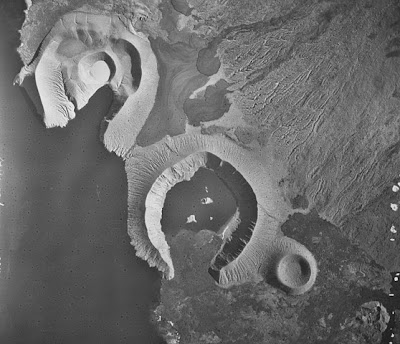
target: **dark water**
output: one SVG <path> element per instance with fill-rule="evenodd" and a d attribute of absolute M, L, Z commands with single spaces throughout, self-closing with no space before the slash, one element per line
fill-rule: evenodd
<path fill-rule="evenodd" d="M 170 235 L 176 234 L 180 229 L 185 228 L 197 232 L 203 229 L 206 229 L 218 232 L 223 224 L 236 212 L 236 202 L 231 192 L 217 176 L 213 171 L 201 167 L 193 176 L 190 181 L 184 181 L 175 185 L 167 194 L 164 205 L 163 211 L 163 215 L 161 223 L 164 231 Z M 188 224 L 188 218 L 192 215 L 196 216 L 190 219 Z"/>
<path fill-rule="evenodd" d="M 45 129 L 23 89 L 11 86 L 12 80 L 22 65 L 15 51 L 18 44 L 11 26 L 22 24 L 13 17 L 21 16 L 22 4 L 18 0 L 11 9 L 0 5 L 0 113 L 1 202 L 5 205 L 0 207 L 0 255 L 1 259 L 0 286 L 0 343 L 132 343 L 136 344 L 163 343 L 148 320 L 149 309 L 159 292 L 159 275 L 136 257 L 126 232 L 127 186 L 123 163 L 120 159 L 105 150 L 99 140 L 99 125 L 109 106 L 110 92 L 104 89 L 98 92 L 87 107 L 65 128 Z M 34 90 L 33 78 L 26 83 Z"/>

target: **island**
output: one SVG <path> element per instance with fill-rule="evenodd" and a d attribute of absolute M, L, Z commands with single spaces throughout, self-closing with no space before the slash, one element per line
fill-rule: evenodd
<path fill-rule="evenodd" d="M 400 103 L 400 7 L 392 0 L 311 1 L 305 2 L 180 0 L 104 1 L 63 1 L 37 0 L 26 10 L 26 19 L 21 29 L 20 55 L 24 65 L 14 82 L 23 86 L 24 77 L 34 74 L 43 110 L 43 119 L 45 127 L 66 126 L 99 89 L 107 85 L 115 98 L 100 126 L 99 137 L 107 150 L 124 160 L 128 184 L 128 234 L 136 254 L 163 275 L 159 299 L 152 312 L 152 319 L 167 343 L 283 343 L 381 343 L 383 337 L 400 344 L 399 310 L 392 300 L 391 285 L 400 270 L 397 205 L 400 201 L 395 187 L 400 181 L 400 122 L 398 114 Z M 217 178 L 232 196 L 235 208 L 223 225 L 195 230 L 188 225 L 170 232 L 163 220 L 163 211 L 168 193 L 181 183 L 190 181 L 202 170 L 206 170 Z M 202 204 L 209 207 L 217 206 L 207 198 Z M 187 224 L 197 222 L 195 215 L 189 215 Z M 43 17 L 43 12 L 50 8 L 52 15 Z"/>

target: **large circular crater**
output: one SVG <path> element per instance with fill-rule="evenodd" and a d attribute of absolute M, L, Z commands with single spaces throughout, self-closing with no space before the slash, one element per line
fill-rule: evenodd
<path fill-rule="evenodd" d="M 203 152 L 190 155 L 162 173 L 153 185 L 153 191 L 147 199 L 148 206 L 155 204 L 162 205 L 161 229 L 165 233 L 167 241 L 181 230 L 186 229 L 197 232 L 206 229 L 216 232 L 223 240 L 223 245 L 211 263 L 209 274 L 219 283 L 219 271 L 239 256 L 250 239 L 257 219 L 257 202 L 256 197 L 251 187 L 244 177 L 231 164 L 208 152 Z M 165 193 L 164 200 L 160 203 L 152 195 L 160 195 L 161 190 Z M 185 175 L 185 171 L 191 174 Z"/>
<path fill-rule="evenodd" d="M 314 283 L 317 272 L 317 264 L 311 253 L 302 245 L 296 241 L 282 235 L 279 228 L 287 217 L 277 182 L 270 169 L 274 167 L 266 162 L 258 152 L 243 149 L 228 140 L 217 136 L 195 135 L 181 135 L 172 138 L 168 137 L 161 142 L 147 147 L 136 147 L 127 155 L 126 166 L 129 190 L 128 205 L 128 231 L 136 250 L 136 254 L 161 271 L 167 279 L 186 276 L 188 269 L 203 269 L 197 272 L 203 276 L 208 266 L 208 272 L 219 286 L 226 287 L 252 280 L 262 278 L 268 283 L 294 294 L 303 293 L 310 289 Z M 198 251 L 195 255 L 199 261 L 198 265 L 186 254 L 180 253 L 188 247 L 176 247 L 182 244 L 179 238 L 185 237 L 189 238 L 192 231 L 207 234 L 207 238 L 219 236 L 219 244 L 213 248 L 216 252 L 213 257 L 208 250 L 206 262 Z M 176 273 L 174 266 L 174 259 L 178 269 Z M 173 245 L 172 256 L 169 244 Z"/>

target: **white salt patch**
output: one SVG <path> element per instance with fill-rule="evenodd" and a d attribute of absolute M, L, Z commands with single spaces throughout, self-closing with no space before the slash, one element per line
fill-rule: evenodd
<path fill-rule="evenodd" d="M 396 282 L 400 279 L 397 277 L 398 276 L 394 277 L 394 281 L 396 281 Z"/>
<path fill-rule="evenodd" d="M 195 215 L 190 215 L 187 219 L 186 223 L 197 223 L 197 221 L 195 217 Z"/>
<path fill-rule="evenodd" d="M 99 83 L 103 83 L 107 82 L 110 76 L 110 70 L 106 62 L 104 61 L 96 61 L 92 66 L 90 70 L 90 75 Z"/>
<path fill-rule="evenodd" d="M 208 204 L 212 204 L 213 202 L 213 200 L 209 197 L 205 197 L 207 198 L 202 198 L 201 201 L 202 204 L 204 205 Z"/>
<path fill-rule="evenodd" d="M 212 86 L 216 84 L 219 80 L 224 79 L 226 78 L 224 72 L 222 68 L 220 68 L 218 72 L 210 77 L 207 83 L 201 87 L 195 90 L 189 97 L 189 99 L 195 99 L 199 97 L 199 92 L 200 94 L 203 90 L 204 92 L 208 86 Z"/>
<path fill-rule="evenodd" d="M 392 225 L 390 229 L 391 232 L 393 233 L 397 233 L 397 230 L 396 230 L 394 225 Z"/>
<path fill-rule="evenodd" d="M 394 192 L 398 192 L 400 189 L 400 187 L 396 185 L 393 185 L 392 190 Z"/>
<path fill-rule="evenodd" d="M 398 209 L 398 205 L 394 203 L 391 203 L 390 206 L 393 211 L 397 211 Z"/>
<path fill-rule="evenodd" d="M 396 240 L 394 238 L 390 238 L 390 241 L 394 242 Z"/>

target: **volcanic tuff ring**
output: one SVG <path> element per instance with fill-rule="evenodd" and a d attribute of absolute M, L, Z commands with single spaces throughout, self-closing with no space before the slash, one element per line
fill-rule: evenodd
<path fill-rule="evenodd" d="M 256 160 L 256 153 L 241 149 L 237 145 L 222 137 L 186 134 L 167 138 L 160 142 L 147 147 L 136 147 L 127 154 L 126 167 L 128 178 L 128 230 L 132 244 L 136 249 L 136 254 L 161 271 L 167 279 L 173 278 L 175 273 L 169 246 L 161 229 L 162 209 L 166 194 L 171 187 L 182 180 L 189 180 L 199 168 L 206 165 L 208 152 L 231 164 L 246 179 L 253 189 L 257 199 L 257 218 L 252 235 L 238 256 L 223 266 L 213 267 L 211 273 L 221 286 L 227 287 L 261 276 L 268 281 L 273 275 L 279 286 L 293 294 L 299 294 L 309 290 L 315 281 L 317 270 L 316 262 L 311 253 L 301 244 L 279 233 L 279 227 L 287 215 L 285 207 L 281 202 L 278 189 L 270 178 L 265 178 L 265 165 Z M 289 257 L 301 257 L 302 264 L 297 260 Z M 283 261 L 285 269 L 280 268 Z M 233 217 L 234 226 L 237 219 Z M 307 265 L 305 272 L 302 266 Z"/>
<path fill-rule="evenodd" d="M 37 86 L 44 109 L 44 121 L 47 127 L 64 126 L 76 116 L 74 110 L 82 108 L 99 88 L 106 84 L 113 90 L 115 96 L 111 111 L 118 111 L 108 123 L 103 139 L 106 148 L 125 158 L 128 178 L 128 231 L 137 255 L 147 261 L 150 266 L 155 266 L 169 279 L 174 278 L 174 268 L 169 248 L 161 228 L 160 222 L 165 194 L 174 183 L 191 177 L 199 167 L 207 165 L 207 151 L 234 167 L 250 185 L 255 195 L 256 220 L 248 242 L 236 257 L 225 258 L 222 247 L 212 264 L 210 272 L 222 287 L 245 282 L 257 276 L 263 276 L 268 282 L 273 275 L 280 287 L 293 294 L 300 294 L 311 288 L 316 278 L 317 266 L 312 254 L 301 244 L 283 236 L 279 231 L 280 224 L 287 218 L 288 209 L 280 194 L 277 181 L 273 177 L 273 161 L 264 162 L 259 152 L 245 150 L 223 137 L 200 135 L 180 135 L 172 138 L 168 136 L 161 141 L 148 147 L 135 146 L 137 138 L 154 104 L 159 79 L 156 59 L 145 36 L 136 32 L 125 17 L 74 11 L 63 16 L 55 25 L 43 41 L 37 56 L 31 63 L 23 67 L 15 79 L 15 83 L 21 84 L 26 76 L 35 73 Z M 239 193 L 235 195 L 240 215 L 240 203 L 246 195 Z M 233 227 L 240 225 L 237 213 L 232 218 Z M 231 234 L 225 241 L 233 237 L 235 228 L 229 228 Z"/>
<path fill-rule="evenodd" d="M 28 65 L 23 66 L 13 83 L 21 85 L 26 76 L 35 73 L 36 83 L 44 110 L 44 121 L 47 127 L 64 126 L 75 117 L 75 108 L 78 110 L 85 106 L 97 90 L 106 84 L 111 88 L 114 94 L 114 98 L 111 110 L 113 118 L 108 121 L 103 140 L 106 147 L 109 151 L 113 151 L 118 155 L 123 156 L 135 143 L 136 138 L 144 124 L 154 104 L 159 78 L 156 58 L 151 49 L 148 39 L 142 34 L 136 32 L 128 20 L 120 15 L 108 15 L 84 12 L 78 10 L 66 14 L 60 18 L 41 43 L 37 56 Z M 102 71 L 110 76 L 105 80 L 98 80 L 88 73 L 89 68 L 93 69 L 96 63 L 103 61 L 109 70 Z M 130 118 L 133 114 L 134 108 L 135 121 Z"/>

